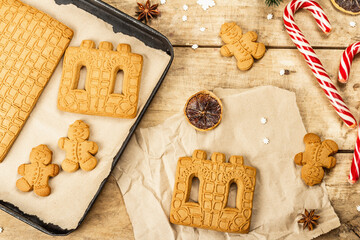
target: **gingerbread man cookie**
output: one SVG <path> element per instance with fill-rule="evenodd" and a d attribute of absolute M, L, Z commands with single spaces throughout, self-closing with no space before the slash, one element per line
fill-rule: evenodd
<path fill-rule="evenodd" d="M 87 141 L 90 135 L 89 126 L 82 121 L 77 119 L 69 128 L 68 133 L 68 138 L 60 138 L 58 142 L 59 147 L 66 151 L 66 157 L 62 164 L 63 170 L 69 172 L 73 172 L 79 169 L 79 165 L 82 170 L 89 171 L 93 170 L 97 164 L 97 160 L 94 156 L 98 150 L 98 146 L 95 142 Z"/>
<path fill-rule="evenodd" d="M 59 172 L 59 166 L 56 164 L 50 164 L 52 160 L 52 151 L 45 145 L 40 145 L 34 148 L 33 148 L 30 154 L 30 164 L 24 164 L 20 165 L 18 169 L 18 173 L 23 177 L 17 180 L 16 185 L 19 190 L 26 192 L 33 190 L 38 195 L 43 197 L 47 196 L 51 193 L 51 189 L 48 184 L 49 177 L 55 177 Z"/>
<path fill-rule="evenodd" d="M 313 133 L 309 133 L 304 136 L 305 150 L 306 151 L 296 154 L 294 160 L 297 165 L 303 166 L 301 170 L 301 176 L 304 181 L 307 185 L 312 186 L 321 183 L 324 176 L 323 166 L 329 169 L 334 167 L 336 164 L 336 159 L 330 155 L 334 154 L 338 151 L 338 147 L 336 143 L 331 140 L 327 140 L 321 141 L 320 137 Z"/>
<path fill-rule="evenodd" d="M 224 23 L 221 28 L 220 35 L 222 39 L 227 45 L 222 46 L 220 52 L 222 56 L 229 57 L 234 56 L 237 60 L 237 65 L 239 69 L 244 71 L 249 70 L 252 66 L 254 62 L 253 58 L 258 59 L 262 58 L 265 53 L 265 45 L 262 43 L 256 43 L 257 38 L 257 34 L 254 32 L 247 32 L 246 34 L 242 34 L 241 28 L 233 22 L 229 23 Z"/>

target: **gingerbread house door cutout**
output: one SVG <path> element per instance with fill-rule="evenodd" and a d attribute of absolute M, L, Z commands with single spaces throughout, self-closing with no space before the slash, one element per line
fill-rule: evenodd
<path fill-rule="evenodd" d="M 207 156 L 205 151 L 195 150 L 192 157 L 181 157 L 178 162 L 176 172 L 176 176 L 170 214 L 170 222 L 176 224 L 209 229 L 226 232 L 248 233 L 250 228 L 250 222 L 252 211 L 252 204 L 256 178 L 256 169 L 243 165 L 243 157 L 239 156 L 231 156 L 228 163 L 223 153 L 212 153 L 211 160 L 207 160 Z M 199 195 L 198 202 L 193 202 L 189 201 L 191 187 L 194 176 L 199 179 Z M 229 193 L 232 182 L 237 185 L 236 204 L 235 208 L 227 207 Z"/>
<path fill-rule="evenodd" d="M 229 191 L 228 200 L 226 204 L 225 208 L 238 208 L 237 204 L 240 202 L 241 202 L 240 194 L 237 192 L 241 190 L 238 188 L 238 184 L 234 181 L 230 183 Z"/>
<path fill-rule="evenodd" d="M 73 87 L 75 88 L 73 89 L 84 90 L 86 89 L 85 84 L 86 84 L 87 74 L 88 73 L 87 68 L 86 66 L 80 66 L 79 73 L 79 77 L 77 82 L 77 86 Z"/>
<path fill-rule="evenodd" d="M 186 196 L 187 201 L 185 202 L 192 202 L 199 203 L 199 189 L 200 182 L 199 178 L 195 175 L 191 176 L 190 177 L 189 182 L 189 186 L 190 190 L 187 194 L 190 196 Z"/>
<path fill-rule="evenodd" d="M 135 118 L 137 113 L 137 108 L 139 96 L 143 59 L 141 55 L 131 53 L 131 47 L 127 44 L 119 44 L 116 51 L 113 51 L 113 45 L 109 42 L 100 42 L 98 50 L 95 47 L 95 43 L 90 40 L 84 40 L 80 47 L 69 47 L 65 53 L 62 77 L 58 97 L 58 108 L 61 110 L 76 113 L 124 118 Z M 114 93 L 115 82 L 119 71 L 123 71 L 122 93 Z M 78 89 L 81 67 L 87 70 L 86 76 L 85 89 Z"/>

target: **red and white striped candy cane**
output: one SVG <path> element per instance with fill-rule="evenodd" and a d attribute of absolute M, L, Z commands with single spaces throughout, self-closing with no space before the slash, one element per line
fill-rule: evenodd
<path fill-rule="evenodd" d="M 346 83 L 349 77 L 350 70 L 351 66 L 351 64 L 355 55 L 360 52 L 360 42 L 356 42 L 347 47 L 343 54 L 341 58 L 339 70 L 339 81 Z M 355 145 L 354 153 L 348 180 L 350 183 L 354 183 L 359 179 L 360 173 L 359 169 L 360 167 L 360 126 L 359 124 L 357 138 Z"/>
<path fill-rule="evenodd" d="M 343 83 L 346 83 L 348 79 L 352 62 L 355 55 L 360 52 L 360 42 L 356 42 L 352 44 L 344 51 L 344 52 L 341 59 L 339 71 L 338 80 Z"/>
<path fill-rule="evenodd" d="M 347 126 L 354 128 L 357 124 L 355 119 L 338 92 L 335 86 L 331 81 L 321 62 L 295 22 L 294 19 L 294 15 L 296 11 L 303 8 L 310 11 L 315 19 L 319 27 L 326 33 L 330 32 L 331 28 L 330 23 L 324 12 L 318 3 L 310 0 L 293 0 L 285 7 L 283 18 L 285 27 L 292 40 L 304 57 L 306 61 L 326 95 L 338 114 Z"/>
<path fill-rule="evenodd" d="M 360 127 L 359 125 L 358 130 L 357 139 L 355 145 L 354 153 L 352 162 L 349 175 L 348 178 L 349 183 L 353 184 L 354 183 L 359 179 L 360 171 L 359 173 L 360 163 Z"/>

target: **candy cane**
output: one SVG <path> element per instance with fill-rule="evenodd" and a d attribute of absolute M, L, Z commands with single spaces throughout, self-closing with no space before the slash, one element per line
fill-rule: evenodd
<path fill-rule="evenodd" d="M 359 151 L 360 145 L 360 127 L 359 125 L 358 130 L 357 139 L 355 145 L 354 153 L 352 162 L 349 175 L 348 178 L 349 183 L 353 184 L 354 183 L 359 179 L 359 175 L 360 175 L 359 171 L 360 165 L 360 149 Z"/>
<path fill-rule="evenodd" d="M 356 42 L 347 47 L 343 54 L 341 58 L 339 70 L 339 81 L 346 83 L 348 79 L 352 62 L 356 54 L 360 52 L 360 42 Z M 348 180 L 350 183 L 354 183 L 359 179 L 360 173 L 359 169 L 360 167 L 360 126 L 359 124 L 357 138 L 355 145 L 354 153 Z"/>
<path fill-rule="evenodd" d="M 348 79 L 350 73 L 350 69 L 353 59 L 356 54 L 360 52 L 360 42 L 356 42 L 356 43 L 351 44 L 344 52 L 341 59 L 339 71 L 338 80 L 343 83 L 346 83 Z"/>
<path fill-rule="evenodd" d="M 294 15 L 296 11 L 303 8 L 310 11 L 315 19 L 319 27 L 326 33 L 330 32 L 331 28 L 330 23 L 320 5 L 313 1 L 309 0 L 293 0 L 285 7 L 283 18 L 285 27 L 292 40 L 302 54 L 317 80 L 334 108 L 345 124 L 351 128 L 354 128 L 357 124 L 355 119 L 339 94 L 335 86 L 331 81 L 321 62 L 295 22 L 294 21 Z"/>

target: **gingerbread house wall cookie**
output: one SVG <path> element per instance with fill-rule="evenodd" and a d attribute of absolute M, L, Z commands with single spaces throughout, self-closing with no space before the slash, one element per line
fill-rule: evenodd
<path fill-rule="evenodd" d="M 192 157 L 182 157 L 178 160 L 173 196 L 171 204 L 170 217 L 170 222 L 183 225 L 209 229 L 226 232 L 245 233 L 249 232 L 252 209 L 253 193 L 254 193 L 256 178 L 256 169 L 243 165 L 243 157 L 239 156 L 231 156 L 228 163 L 226 160 L 225 155 L 221 153 L 212 153 L 211 160 L 207 160 L 206 152 L 199 150 L 195 150 Z M 191 186 L 193 177 L 199 178 L 199 197 L 198 202 L 189 202 Z M 237 186 L 236 208 L 227 207 L 228 198 L 230 186 L 234 182 Z"/>
<path fill-rule="evenodd" d="M 64 52 L 73 36 L 73 31 L 65 25 L 46 14 L 36 9 L 17 0 L 2 0 L 0 3 L 0 163 L 4 159 L 6 155 L 25 123 L 47 83 L 59 62 Z"/>
<path fill-rule="evenodd" d="M 125 44 L 118 44 L 117 51 L 113 51 L 113 45 L 109 42 L 101 42 L 98 49 L 95 48 L 95 43 L 90 40 L 84 40 L 80 47 L 69 47 L 65 53 L 62 78 L 58 98 L 58 109 L 65 111 L 93 115 L 107 116 L 121 118 L 134 118 L 137 113 L 137 109 L 139 94 L 143 59 L 141 55 L 131 53 L 131 49 L 129 45 Z M 121 70 L 124 72 L 122 94 L 114 93 L 114 89 L 117 72 Z M 87 73 L 85 85 L 85 89 L 77 89 L 80 76 L 80 71 L 82 67 L 86 67 Z"/>

